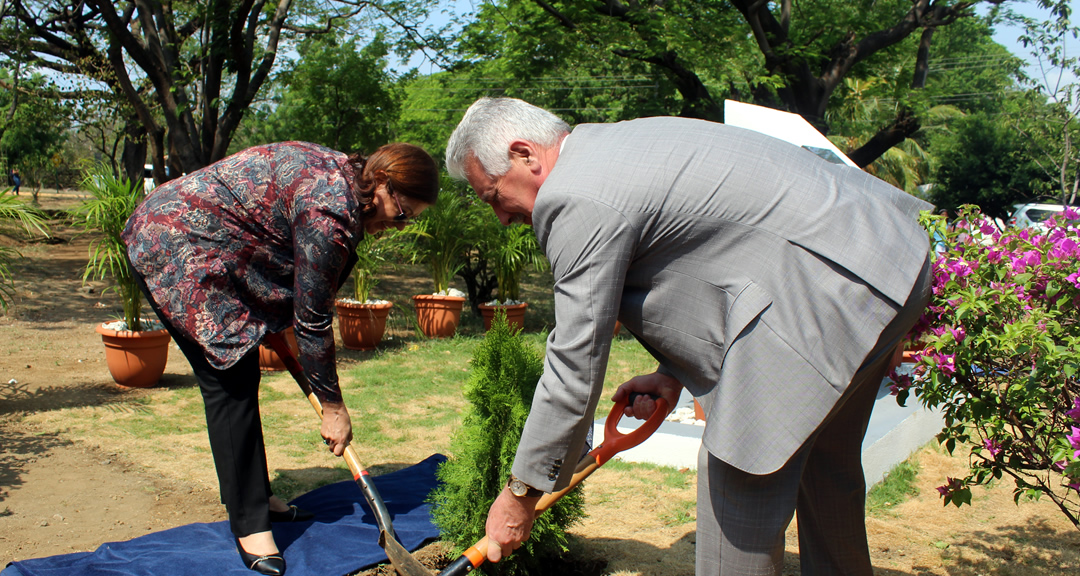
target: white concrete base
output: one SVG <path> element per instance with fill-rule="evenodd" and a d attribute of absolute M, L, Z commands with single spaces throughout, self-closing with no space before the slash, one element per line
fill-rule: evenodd
<path fill-rule="evenodd" d="M 868 489 L 883 479 L 892 468 L 906 459 L 917 449 L 933 439 L 943 426 L 941 414 L 921 407 L 914 398 L 909 399 L 908 406 L 900 407 L 889 391 L 890 380 L 884 379 L 863 443 L 863 467 Z M 665 421 L 653 435 L 640 445 L 614 457 L 627 462 L 639 462 L 695 470 L 703 429 L 702 425 Z M 617 428 L 625 434 L 637 428 L 641 421 L 624 417 Z M 594 445 L 602 444 L 604 433 L 604 419 L 595 421 L 594 434 Z M 692 407 L 692 399 L 685 389 L 676 409 Z"/>

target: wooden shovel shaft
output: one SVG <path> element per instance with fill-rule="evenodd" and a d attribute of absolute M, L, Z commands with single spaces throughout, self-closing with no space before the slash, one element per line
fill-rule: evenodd
<path fill-rule="evenodd" d="M 395 569 L 406 576 L 432 576 L 432 573 L 416 560 L 398 541 L 392 523 L 391 516 L 381 496 L 366 470 L 362 467 L 360 460 L 352 446 L 348 445 L 342 455 L 376 518 L 380 531 L 380 543 Z M 268 334 L 265 340 L 279 356 L 307 398 L 321 420 L 323 413 L 321 402 L 313 392 L 300 364 L 283 338 L 278 334 Z"/>

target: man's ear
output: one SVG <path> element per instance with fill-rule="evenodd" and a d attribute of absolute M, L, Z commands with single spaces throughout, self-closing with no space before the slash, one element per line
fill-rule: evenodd
<path fill-rule="evenodd" d="M 518 158 L 527 165 L 532 172 L 537 173 L 541 170 L 537 148 L 534 143 L 524 140 L 515 140 L 510 143 L 509 153 L 511 160 Z"/>

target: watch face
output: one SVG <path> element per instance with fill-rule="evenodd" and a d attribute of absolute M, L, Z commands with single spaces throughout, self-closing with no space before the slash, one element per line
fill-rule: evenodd
<path fill-rule="evenodd" d="M 528 488 L 522 481 L 515 479 L 510 482 L 509 487 L 511 492 L 516 496 L 525 496 L 527 492 Z"/>

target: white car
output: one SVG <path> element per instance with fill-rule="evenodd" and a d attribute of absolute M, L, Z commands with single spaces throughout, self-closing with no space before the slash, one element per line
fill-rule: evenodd
<path fill-rule="evenodd" d="M 1029 227 L 1035 228 L 1041 230 L 1046 230 L 1046 226 L 1042 223 L 1052 216 L 1060 214 L 1065 211 L 1065 206 L 1058 204 L 1026 203 L 1014 205 L 1014 211 L 1008 222 L 1009 225 L 1022 228 Z"/>

